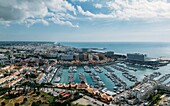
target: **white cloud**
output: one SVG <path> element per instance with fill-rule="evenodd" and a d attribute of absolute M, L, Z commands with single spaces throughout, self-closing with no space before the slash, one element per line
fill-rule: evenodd
<path fill-rule="evenodd" d="M 34 24 L 39 23 L 40 23 L 44 25 L 49 25 L 49 22 L 43 19 L 27 19 L 28 20 L 24 20 L 22 23 L 26 24 L 25 25 L 29 27 Z"/>
<path fill-rule="evenodd" d="M 79 12 L 80 13 L 85 16 L 96 18 L 112 18 L 114 17 L 110 14 L 101 14 L 103 13 L 96 14 L 92 13 L 89 11 L 84 11 L 81 6 L 77 6 L 77 8 Z"/>
<path fill-rule="evenodd" d="M 94 7 L 97 8 L 102 8 L 103 7 L 102 4 L 94 4 Z"/>
<path fill-rule="evenodd" d="M 97 13 L 94 13 L 87 10 L 88 11 L 82 10 L 84 9 L 80 6 L 77 6 L 77 9 L 79 13 L 85 16 L 93 18 L 111 18 L 115 20 L 142 20 L 148 22 L 154 22 L 159 21 L 166 20 L 170 19 L 170 2 L 169 2 L 166 0 L 116 0 L 112 1 L 109 1 L 105 3 L 107 4 L 98 3 L 93 5 L 97 8 L 102 8 L 104 4 L 106 11 L 109 11 L 109 13 L 105 14 L 101 12 Z"/>
<path fill-rule="evenodd" d="M 77 0 L 80 2 L 87 2 L 89 0 Z"/>
<path fill-rule="evenodd" d="M 73 5 L 69 3 L 65 0 L 10 0 L 10 2 L 6 0 L 0 0 L 0 24 L 5 24 L 9 25 L 12 23 L 16 23 L 25 24 L 29 26 L 32 25 L 36 23 L 41 23 L 45 25 L 48 25 L 50 20 L 49 19 L 53 17 L 58 21 L 58 20 L 62 22 L 63 23 L 58 22 L 58 23 L 55 22 L 57 24 L 62 24 L 62 26 L 64 22 L 70 24 L 64 24 L 69 26 L 74 27 L 74 23 L 73 25 L 69 20 L 71 19 L 75 19 L 75 18 L 72 14 L 76 15 L 76 10 Z M 53 22 L 55 21 L 51 21 Z M 75 26 L 77 26 L 76 24 Z"/>
<path fill-rule="evenodd" d="M 71 1 L 86 2 L 92 3 L 92 4 L 95 8 L 102 8 L 102 11 L 100 12 L 101 9 L 98 9 L 96 12 L 95 9 L 91 11 L 89 10 L 85 10 L 81 7 L 81 3 L 79 4 L 80 6 L 76 6 L 77 8 L 74 7 L 73 4 L 76 5 L 76 3 L 71 4 L 66 0 L 9 0 L 0 0 L 0 24 L 7 25 L 9 25 L 13 23 L 25 24 L 29 26 L 37 23 L 41 23 L 45 25 L 52 23 L 71 26 L 72 27 L 78 27 L 78 25 L 74 22 L 82 17 L 78 17 L 81 16 L 76 14 L 78 13 L 84 16 L 83 19 L 87 18 L 91 19 L 96 18 L 102 19 L 104 18 L 108 18 L 116 20 L 137 20 L 154 21 L 170 19 L 170 3 L 166 0 L 113 0 L 106 0 L 106 2 L 100 1 L 97 2 L 93 0 L 73 0 Z M 103 11 L 107 11 L 104 14 Z M 95 13 L 92 12 L 95 11 Z"/>
<path fill-rule="evenodd" d="M 57 19 L 59 18 L 54 17 L 48 20 L 50 20 L 51 21 L 55 23 L 55 24 L 66 25 L 77 28 L 79 28 L 79 26 L 78 25 L 74 25 L 69 21 L 65 21 Z"/>
<path fill-rule="evenodd" d="M 121 19 L 128 19 L 126 20 L 133 19 L 141 19 L 145 20 L 152 19 L 150 20 L 165 19 L 170 19 L 170 3 L 167 2 L 167 0 L 116 0 L 114 1 L 107 2 L 108 7 L 109 7 L 111 11 L 112 9 L 112 13 L 116 18 Z"/>

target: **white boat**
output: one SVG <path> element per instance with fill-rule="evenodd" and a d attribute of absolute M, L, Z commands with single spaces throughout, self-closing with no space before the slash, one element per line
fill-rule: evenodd
<path fill-rule="evenodd" d="M 77 72 L 77 67 L 75 66 L 70 66 L 68 71 L 69 73 L 73 73 Z"/>
<path fill-rule="evenodd" d="M 60 82 L 61 78 L 57 76 L 53 82 L 56 83 Z"/>
<path fill-rule="evenodd" d="M 87 73 L 91 73 L 91 71 L 89 67 L 88 66 L 84 66 L 84 71 Z"/>
<path fill-rule="evenodd" d="M 97 66 L 92 67 L 96 70 L 94 71 L 101 73 L 103 71 Z"/>

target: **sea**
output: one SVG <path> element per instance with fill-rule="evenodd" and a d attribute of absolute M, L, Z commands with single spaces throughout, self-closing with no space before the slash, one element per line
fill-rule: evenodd
<path fill-rule="evenodd" d="M 147 54 L 148 57 L 159 58 L 166 58 L 170 59 L 170 43 L 156 42 L 57 42 L 63 45 L 69 46 L 77 48 L 107 48 L 104 50 L 100 50 L 103 51 L 113 51 L 116 53 L 126 54 L 129 53 L 138 53 Z M 129 66 L 137 69 L 136 73 L 135 71 L 129 71 L 129 73 L 137 77 L 138 79 L 138 81 L 140 81 L 145 77 L 143 76 L 148 75 L 154 72 L 160 72 L 161 74 L 162 75 L 154 79 L 156 80 L 163 76 L 164 75 L 169 73 L 170 75 L 170 64 L 169 64 L 166 66 L 161 67 L 157 70 L 155 70 L 147 68 L 138 67 L 134 66 Z M 103 67 L 99 67 L 104 71 L 101 73 L 97 73 L 98 77 L 99 75 L 100 77 L 105 84 L 105 88 L 106 88 L 111 91 L 112 91 L 115 86 L 113 82 L 108 78 L 105 75 L 106 71 L 107 72 Z M 79 83 L 79 78 L 78 74 L 80 73 L 84 73 L 88 84 L 92 85 L 94 84 L 89 74 L 84 72 L 84 71 L 83 67 L 78 67 L 77 70 L 78 70 L 77 73 L 74 74 L 74 81 L 75 83 Z M 129 80 L 122 76 L 122 72 L 119 71 L 109 66 L 107 66 L 113 69 L 115 74 L 124 81 L 126 82 L 127 86 L 131 86 L 135 83 L 130 81 Z M 60 83 L 68 83 L 68 78 L 67 76 L 71 73 L 68 73 L 68 68 L 64 68 L 63 71 L 62 77 Z M 163 83 L 165 84 L 170 82 L 170 78 Z M 96 73 L 95 70 L 91 67 L 89 68 L 93 71 L 92 72 Z"/>

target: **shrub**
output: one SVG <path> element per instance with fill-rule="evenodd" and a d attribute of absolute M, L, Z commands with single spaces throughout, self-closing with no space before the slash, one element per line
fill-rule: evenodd
<path fill-rule="evenodd" d="M 19 106 L 19 103 L 15 103 L 14 106 Z"/>
<path fill-rule="evenodd" d="M 1 106 L 5 106 L 6 105 L 5 102 L 1 102 Z"/>
<path fill-rule="evenodd" d="M 26 102 L 27 100 L 27 98 L 25 98 L 24 97 L 23 102 Z"/>

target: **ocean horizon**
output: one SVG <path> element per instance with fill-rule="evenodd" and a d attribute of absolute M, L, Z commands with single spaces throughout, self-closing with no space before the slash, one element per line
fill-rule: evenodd
<path fill-rule="evenodd" d="M 150 57 L 157 57 L 155 58 L 161 57 L 170 58 L 170 42 L 58 42 L 58 43 L 68 46 L 70 46 L 78 48 L 106 48 L 106 49 L 102 51 L 114 51 L 116 53 L 120 53 L 124 54 L 131 53 L 139 53 L 146 54 Z"/>

